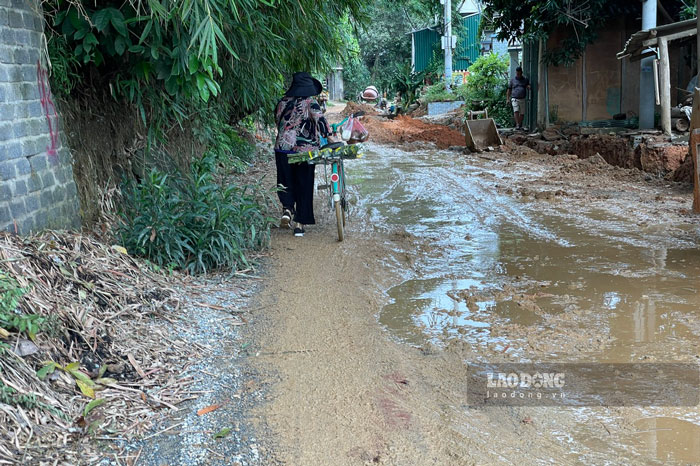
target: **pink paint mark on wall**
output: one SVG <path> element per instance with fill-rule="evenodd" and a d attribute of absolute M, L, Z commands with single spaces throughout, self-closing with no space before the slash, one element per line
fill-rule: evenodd
<path fill-rule="evenodd" d="M 42 67 L 39 61 L 37 63 L 37 76 L 41 105 L 47 119 L 50 139 L 49 145 L 47 147 L 47 155 L 51 161 L 58 163 L 58 152 L 57 152 L 59 140 L 58 129 L 58 116 L 53 102 L 51 97 L 51 93 L 48 80 L 48 71 Z"/>

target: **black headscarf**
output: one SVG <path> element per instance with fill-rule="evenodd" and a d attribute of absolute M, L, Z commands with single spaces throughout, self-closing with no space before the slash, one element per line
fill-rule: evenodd
<path fill-rule="evenodd" d="M 314 78 L 307 72 L 298 72 L 293 75 L 292 83 L 285 94 L 288 97 L 307 97 L 319 95 L 322 91 L 323 87 L 320 81 Z"/>

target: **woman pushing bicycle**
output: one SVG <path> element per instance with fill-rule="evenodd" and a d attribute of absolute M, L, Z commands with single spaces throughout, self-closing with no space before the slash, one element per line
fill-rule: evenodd
<path fill-rule="evenodd" d="M 280 227 L 287 228 L 294 227 L 294 235 L 300 237 L 304 235 L 306 225 L 315 224 L 313 208 L 313 200 L 315 165 L 306 163 L 290 164 L 288 160 L 288 154 L 318 150 L 321 145 L 321 137 L 330 138 L 331 130 L 315 97 L 323 91 L 322 84 L 307 72 L 294 73 L 290 87 L 277 105 L 275 115 L 278 132 L 275 144 L 275 156 L 277 172 L 277 184 L 282 186 L 278 196 L 283 208 Z"/>

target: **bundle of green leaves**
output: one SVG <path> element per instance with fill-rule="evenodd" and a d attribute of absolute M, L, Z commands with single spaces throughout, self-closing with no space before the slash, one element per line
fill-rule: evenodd
<path fill-rule="evenodd" d="M 43 326 L 45 322 L 45 318 L 35 314 L 29 314 L 22 312 L 19 306 L 20 299 L 29 291 L 25 288 L 20 287 L 16 280 L 12 277 L 4 273 L 0 272 L 0 336 L 7 331 L 25 332 L 30 338 L 34 339 L 36 334 Z"/>

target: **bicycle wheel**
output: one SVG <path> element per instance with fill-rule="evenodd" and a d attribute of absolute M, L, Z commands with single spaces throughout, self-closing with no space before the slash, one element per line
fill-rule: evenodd
<path fill-rule="evenodd" d="M 344 210 L 342 206 L 340 201 L 335 201 L 335 211 L 337 223 L 338 236 L 338 240 L 342 242 L 344 239 L 344 222 L 345 224 L 344 215 Z"/>
<path fill-rule="evenodd" d="M 343 201 L 341 203 L 343 220 L 343 224 L 344 228 L 346 226 L 347 210 L 347 204 L 345 199 L 343 199 Z"/>
<path fill-rule="evenodd" d="M 343 225 L 345 228 L 348 208 L 346 196 L 345 175 L 344 168 L 344 164 L 341 159 L 339 166 L 341 189 L 341 197 L 340 201 L 342 213 Z"/>

